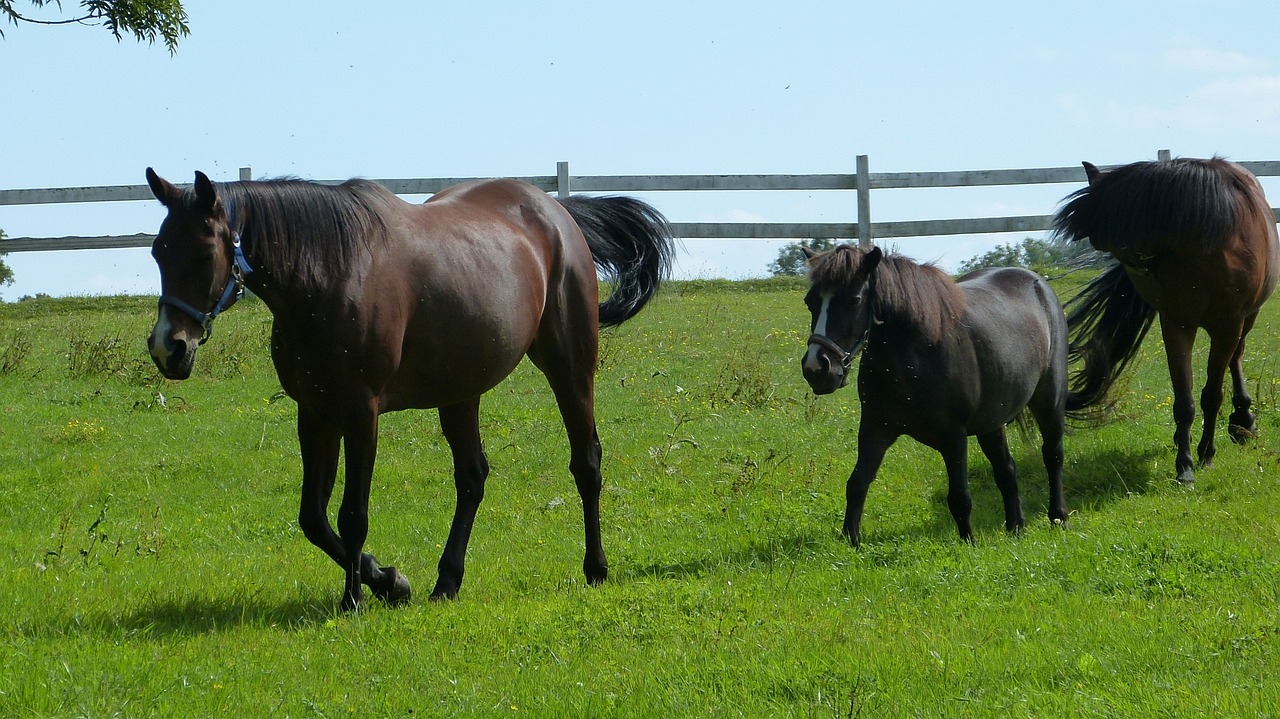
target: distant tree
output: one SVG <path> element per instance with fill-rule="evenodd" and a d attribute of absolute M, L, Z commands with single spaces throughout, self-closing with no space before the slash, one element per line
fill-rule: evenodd
<path fill-rule="evenodd" d="M 16 26 L 20 23 L 47 25 L 85 24 L 104 26 L 120 41 L 125 33 L 132 34 L 137 40 L 152 43 L 161 38 L 171 54 L 176 52 L 178 41 L 189 34 L 187 16 L 180 0 L 79 0 L 79 8 L 69 17 L 46 19 L 31 17 L 16 9 L 17 0 L 0 0 L 0 15 Z M 64 13 L 61 0 L 24 0 L 36 10 L 55 5 L 59 14 Z"/>
<path fill-rule="evenodd" d="M 14 275 L 12 271 L 3 260 L 5 253 L 0 253 L 0 286 L 3 286 L 12 284 L 14 279 Z M 0 229 L 0 240 L 5 239 L 5 233 Z"/>
<path fill-rule="evenodd" d="M 1087 243 L 1057 243 L 1041 239 L 1027 237 L 1019 244 L 1008 243 L 998 246 L 984 254 L 964 261 L 959 268 L 961 273 L 989 267 L 1022 267 L 1044 272 L 1097 264 L 1103 257 L 1094 257 L 1094 253 Z"/>
<path fill-rule="evenodd" d="M 777 258 L 770 264 L 769 269 L 773 276 L 798 276 L 805 274 L 806 264 L 806 256 L 802 248 L 806 248 L 818 252 L 822 252 L 834 248 L 837 243 L 832 239 L 809 239 L 794 243 L 790 243 L 780 248 Z"/>

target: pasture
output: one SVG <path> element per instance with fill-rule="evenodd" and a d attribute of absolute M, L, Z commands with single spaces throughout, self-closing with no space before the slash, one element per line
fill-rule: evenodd
<path fill-rule="evenodd" d="M 858 420 L 855 388 L 814 398 L 799 373 L 809 321 L 799 280 L 669 283 L 639 317 L 603 335 L 596 412 L 604 451 L 603 532 L 612 572 L 604 586 L 587 587 L 582 576 L 582 519 L 562 426 L 546 382 L 527 362 L 482 401 L 482 433 L 493 470 L 470 544 L 466 580 L 456 602 L 426 602 L 454 505 L 453 469 L 433 411 L 384 415 L 366 550 L 408 575 L 417 594 L 407 607 L 338 614 L 340 570 L 304 538 L 297 524 L 300 471 L 292 401 L 282 397 L 267 352 L 270 317 L 262 303 L 244 302 L 221 317 L 185 383 L 163 381 L 146 355 L 145 338 L 155 318 L 155 298 L 55 299 L 0 305 L 0 537 L 8 589 L 0 603 L 0 717 L 201 716 L 793 716 L 797 717 L 1032 716 L 1280 716 L 1280 397 L 1280 304 L 1265 307 L 1244 357 L 1261 435 L 1245 448 L 1225 444 L 1191 490 L 1173 482 L 1171 392 L 1158 332 L 1148 337 L 1110 425 L 1070 432 L 1064 474 L 1071 526 L 1050 527 L 1038 438 L 1011 437 L 1029 526 L 1008 537 L 989 466 L 973 445 L 970 468 L 976 546 L 960 543 L 946 505 L 944 468 L 937 454 L 905 438 L 893 447 L 870 491 L 857 551 L 839 536 Z M 1207 342 L 1194 359 L 1199 383 Z M 1066 296 L 1080 283 L 1057 283 Z"/>

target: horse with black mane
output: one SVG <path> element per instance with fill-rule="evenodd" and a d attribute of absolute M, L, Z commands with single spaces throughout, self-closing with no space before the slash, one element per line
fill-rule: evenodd
<path fill-rule="evenodd" d="M 1088 240 L 1096 250 L 1112 255 L 1115 262 L 1066 305 L 1071 339 L 1070 356 L 1083 364 L 1072 377 L 1067 409 L 1070 416 L 1091 418 L 1112 402 L 1108 393 L 1135 355 L 1158 314 L 1173 391 L 1177 480 L 1189 484 L 1195 480 L 1190 444 L 1196 404 L 1192 393 L 1191 355 L 1198 328 L 1204 328 L 1211 339 L 1206 379 L 1200 398 L 1204 426 L 1196 457 L 1201 466 L 1211 465 L 1215 452 L 1215 424 L 1224 399 L 1224 372 L 1231 371 L 1233 399 L 1227 434 L 1239 443 L 1257 433 L 1242 365 L 1246 337 L 1280 276 L 1280 248 L 1275 217 L 1256 178 L 1242 166 L 1222 159 L 1183 158 L 1166 161 L 1133 163 L 1104 172 L 1085 161 L 1088 185 L 1067 198 L 1054 220 L 1055 233 L 1064 241 Z"/>
<path fill-rule="evenodd" d="M 528 356 L 548 379 L 566 427 L 570 448 L 569 468 L 583 501 L 586 548 L 583 569 L 589 584 L 606 580 L 607 564 L 600 533 L 601 449 L 593 416 L 599 325 L 618 325 L 635 315 L 652 296 L 670 265 L 674 245 L 666 221 L 655 209 L 633 198 L 575 196 L 557 202 L 533 186 L 513 180 L 477 181 L 445 189 L 420 206 L 407 203 L 376 183 L 356 180 L 333 186 L 294 180 L 214 183 L 197 171 L 193 188 L 180 190 L 148 168 L 147 179 L 155 197 L 169 210 L 151 249 L 162 275 L 158 319 L 149 339 L 150 353 L 164 377 L 183 380 L 191 373 L 197 348 L 208 338 L 212 322 L 247 286 L 272 311 L 271 355 L 284 391 L 296 401 L 303 472 L 299 522 L 306 536 L 346 572 L 341 608 L 352 611 L 363 602 L 362 584 L 391 604 L 408 600 L 411 589 L 406 577 L 364 551 L 380 414 L 408 408 L 437 408 L 442 432 L 452 452 L 457 502 L 432 598 L 454 598 L 463 580 L 465 553 L 489 469 L 479 433 L 479 399 Z M 345 446 L 345 480 L 335 533 L 326 514 L 338 470 L 340 444 Z M 606 302 L 599 304 L 597 268 L 618 281 Z"/>
<path fill-rule="evenodd" d="M 954 282 L 935 266 L 917 264 L 906 257 L 845 245 L 821 254 L 809 253 L 808 274 L 811 286 L 805 298 L 812 319 L 807 351 L 802 360 L 804 376 L 816 394 L 828 394 L 848 383 L 853 359 L 861 354 L 857 382 L 861 409 L 857 440 L 858 458 L 847 484 L 847 504 L 843 532 L 856 546 L 867 492 L 890 446 L 904 434 L 942 453 L 948 477 L 948 505 L 962 538 L 971 541 L 971 499 L 967 478 L 968 437 L 976 434 L 1003 498 L 1006 530 L 1017 533 L 1025 524 L 1017 485 L 1015 464 L 1007 445 L 1006 426 L 1028 410 L 1042 434 L 1042 457 L 1048 473 L 1050 520 L 1064 523 L 1069 519 L 1062 484 L 1064 417 L 1067 387 L 1067 332 L 1061 305 L 1051 287 L 1034 272 L 1013 268 L 975 270 Z"/>

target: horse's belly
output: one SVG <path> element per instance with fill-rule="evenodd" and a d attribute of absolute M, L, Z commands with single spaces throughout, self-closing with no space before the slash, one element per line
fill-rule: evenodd
<path fill-rule="evenodd" d="M 450 405 L 478 397 L 497 385 L 514 371 L 523 356 L 523 352 L 484 352 L 459 347 L 452 351 L 444 350 L 430 356 L 406 355 L 380 395 L 383 411 L 393 411 L 412 408 L 431 408 Z"/>

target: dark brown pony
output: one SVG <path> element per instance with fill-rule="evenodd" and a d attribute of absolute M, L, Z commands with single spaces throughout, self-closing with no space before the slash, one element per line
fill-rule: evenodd
<path fill-rule="evenodd" d="M 1241 166 L 1222 159 L 1187 159 L 1135 163 L 1104 172 L 1085 162 L 1089 185 L 1070 196 L 1054 219 L 1056 236 L 1071 242 L 1087 238 L 1095 249 L 1112 255 L 1117 261 L 1066 305 L 1071 335 L 1071 358 L 1083 364 L 1072 377 L 1067 409 L 1072 416 L 1088 417 L 1109 403 L 1108 391 L 1138 350 L 1144 337 L 1158 314 L 1173 388 L 1177 480 L 1194 483 L 1190 440 L 1195 411 L 1192 384 L 1191 354 L 1198 328 L 1205 328 L 1211 343 L 1205 384 L 1200 396 L 1205 426 L 1196 452 L 1200 465 L 1212 465 L 1215 425 L 1223 399 L 1224 371 L 1231 369 L 1234 410 L 1229 417 L 1229 435 L 1238 443 L 1255 434 L 1256 428 L 1242 366 L 1245 339 L 1263 303 L 1275 289 L 1280 271 L 1280 248 L 1274 215 L 1256 178 Z"/>
<path fill-rule="evenodd" d="M 307 538 L 342 567 L 346 575 L 341 607 L 351 611 L 363 601 L 362 584 L 392 604 L 409 599 L 409 581 L 363 552 L 380 414 L 408 408 L 436 408 L 454 461 L 457 504 L 432 597 L 455 597 L 463 580 L 465 552 L 489 470 L 479 434 L 479 399 L 528 356 L 548 379 L 563 418 L 571 448 L 570 468 L 583 502 L 585 519 L 585 576 L 593 585 L 606 579 L 607 563 L 600 536 L 601 449 L 595 427 L 593 389 L 600 325 L 616 325 L 635 315 L 653 294 L 669 266 L 674 247 L 665 220 L 651 207 L 634 199 L 574 197 L 558 202 L 531 185 L 509 180 L 472 182 L 446 189 L 421 205 L 409 205 L 376 183 L 352 180 L 336 187 L 294 180 L 215 184 L 198 171 L 193 189 L 181 190 L 147 169 L 149 186 L 168 211 L 152 249 L 162 275 L 159 315 L 148 344 L 159 370 L 170 379 L 186 379 L 215 316 L 234 302 L 242 284 L 263 300 L 273 313 L 271 353 L 283 389 L 297 402 L 303 473 L 299 522 Z M 345 445 L 345 480 L 335 533 L 326 515 L 338 468 L 340 443 Z M 599 305 L 597 267 L 618 281 L 609 299 Z"/>
<path fill-rule="evenodd" d="M 902 257 L 845 245 L 819 255 L 810 254 L 809 277 L 812 286 L 804 299 L 812 314 L 811 333 L 802 373 L 816 394 L 827 394 L 847 384 L 851 361 L 861 352 L 857 383 L 861 406 L 857 462 L 847 484 L 847 510 L 842 532 L 856 545 L 860 540 L 860 524 L 867 492 L 890 446 L 904 433 L 943 454 L 949 482 L 948 504 L 962 539 L 972 539 L 967 471 L 968 436 L 976 435 L 1003 497 L 1006 530 L 1017 533 L 1024 525 L 1014 462 L 1007 445 L 1006 426 L 1028 409 L 1042 434 L 1042 456 L 1049 477 L 1049 519 L 1064 523 L 1068 518 L 1062 483 L 1064 416 L 1067 388 L 1067 331 L 1061 305 L 1046 281 L 1030 271 L 1013 268 L 977 270 L 954 282 L 940 270 Z"/>

